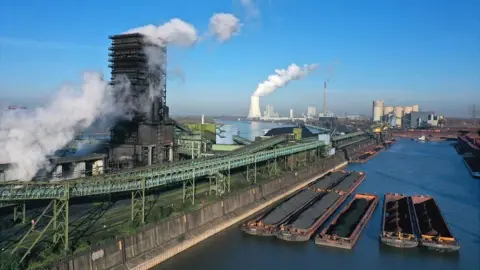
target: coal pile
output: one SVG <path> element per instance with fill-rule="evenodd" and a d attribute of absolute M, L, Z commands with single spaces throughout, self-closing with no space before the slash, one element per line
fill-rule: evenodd
<path fill-rule="evenodd" d="M 327 234 L 333 235 L 337 235 L 337 236 L 346 238 L 350 237 L 353 232 L 358 224 L 361 220 L 368 209 L 373 200 L 363 199 L 355 199 L 348 209 L 348 210 L 341 214 L 341 215 L 335 224 L 334 224 L 328 229 Z"/>
<path fill-rule="evenodd" d="M 298 229 L 307 229 L 314 224 L 316 220 L 322 216 L 328 209 L 330 207 L 339 199 L 340 195 L 334 192 L 329 192 L 324 194 L 319 200 L 312 204 L 309 208 L 304 211 L 296 218 L 292 224 L 292 227 Z"/>
<path fill-rule="evenodd" d="M 349 190 L 354 184 L 355 182 L 359 177 L 360 176 L 358 172 L 352 172 L 351 174 L 346 177 L 336 185 L 334 189 L 336 190 L 345 191 L 345 192 Z"/>
<path fill-rule="evenodd" d="M 316 197 L 319 194 L 309 189 L 305 189 L 285 201 L 268 213 L 262 219 L 263 224 L 268 225 L 275 225 L 282 221 L 285 218 L 303 206 Z"/>
<path fill-rule="evenodd" d="M 406 197 L 401 199 L 394 201 L 387 202 L 386 206 L 385 219 L 385 226 L 384 230 L 388 232 L 413 234 L 411 223 L 411 219 L 409 214 L 408 205 L 408 198 Z"/>
<path fill-rule="evenodd" d="M 421 234 L 436 237 L 440 236 L 447 237 L 453 237 L 449 230 L 443 218 L 440 213 L 440 211 L 432 198 L 421 203 L 414 204 L 415 209 Z"/>
<path fill-rule="evenodd" d="M 332 172 L 328 174 L 314 183 L 311 187 L 314 189 L 326 190 L 330 188 L 334 185 L 346 175 L 347 173 L 339 171 L 335 171 L 337 172 Z"/>

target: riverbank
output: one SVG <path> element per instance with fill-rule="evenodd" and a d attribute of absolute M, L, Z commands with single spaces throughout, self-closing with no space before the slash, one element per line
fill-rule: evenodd
<path fill-rule="evenodd" d="M 276 179 L 255 185 L 245 190 L 234 192 L 219 200 L 205 205 L 198 209 L 176 215 L 145 228 L 137 229 L 136 235 L 120 237 L 113 241 L 93 246 L 87 251 L 80 254 L 76 254 L 49 269 L 147 269 L 164 261 L 238 222 L 259 211 L 301 188 L 329 171 L 347 165 L 348 161 L 344 152 L 340 150 L 336 155 L 284 173 Z M 353 154 L 365 147 L 360 146 L 344 150 Z M 371 145 L 374 140 L 367 140 L 361 144 Z"/>

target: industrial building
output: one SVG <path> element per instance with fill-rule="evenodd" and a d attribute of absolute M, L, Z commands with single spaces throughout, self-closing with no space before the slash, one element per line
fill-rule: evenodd
<path fill-rule="evenodd" d="M 111 84 L 115 86 L 116 93 L 119 98 L 119 102 L 126 102 L 137 105 L 138 109 L 130 112 L 132 120 L 124 120 L 117 123 L 111 130 L 111 144 L 109 150 L 107 167 L 120 169 L 143 165 L 159 164 L 173 159 L 173 144 L 174 124 L 169 118 L 169 112 L 166 102 L 166 48 L 149 43 L 142 34 L 123 34 L 109 37 L 112 41 L 110 51 Z M 148 62 L 147 53 L 152 57 L 159 58 Z M 129 87 L 123 86 L 126 77 L 130 83 Z"/>
<path fill-rule="evenodd" d="M 421 112 L 418 104 L 410 106 L 385 106 L 385 105 L 383 100 L 373 100 L 372 117 L 373 122 L 381 122 L 388 123 L 395 127 L 414 128 L 424 127 L 429 126 L 438 126 L 439 119 L 443 119 L 443 116 L 438 116 L 431 112 Z"/>
<path fill-rule="evenodd" d="M 317 116 L 317 112 L 316 107 L 312 106 L 309 106 L 307 109 L 307 118 L 313 118 Z"/>

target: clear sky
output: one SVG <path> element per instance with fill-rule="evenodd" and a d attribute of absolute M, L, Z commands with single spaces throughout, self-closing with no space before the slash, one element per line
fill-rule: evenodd
<path fill-rule="evenodd" d="M 260 16 L 251 16 L 238 0 L 212 0 L 204 1 L 186 0 L 164 1 L 125 0 L 107 1 L 90 0 L 74 1 L 46 1 L 24 0 L 2 2 L 0 10 L 0 101 L 29 104 L 54 94 L 62 84 L 80 82 L 82 72 L 94 70 L 108 75 L 108 36 L 148 24 L 161 24 L 172 18 L 178 18 L 193 24 L 201 33 L 207 30 L 209 17 L 216 12 L 233 13 L 242 20 L 243 26 L 239 34 L 223 44 L 207 41 L 189 49 L 173 49 L 169 55 L 171 75 L 168 85 L 167 100 L 172 112 L 178 114 L 208 114 L 247 115 L 251 95 L 258 83 L 264 80 L 278 68 L 286 68 L 290 63 L 303 64 L 317 63 L 322 68 L 302 81 L 297 81 L 261 99 L 262 107 L 270 103 L 285 115 L 290 107 L 303 112 L 309 104 L 321 108 L 323 81 L 328 67 L 333 66 L 335 71 L 329 84 L 328 107 L 336 113 L 370 113 L 372 99 L 382 99 L 390 105 L 420 104 L 421 109 L 429 109 L 448 115 L 467 116 L 468 106 L 475 103 L 480 107 L 480 1 L 476 0 L 394 0 L 390 1 L 263 0 L 254 1 Z M 172 74 L 181 69 L 185 75 L 185 81 Z"/>

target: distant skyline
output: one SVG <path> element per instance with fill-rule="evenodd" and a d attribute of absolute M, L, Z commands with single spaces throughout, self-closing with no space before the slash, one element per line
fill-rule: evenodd
<path fill-rule="evenodd" d="M 421 110 L 430 110 L 449 116 L 468 117 L 468 107 L 473 104 L 480 105 L 480 34 L 479 2 L 474 0 L 452 1 L 375 1 L 261 0 L 215 0 L 198 3 L 185 0 L 167 2 L 155 1 L 115 1 L 115 8 L 110 7 L 111 3 L 87 0 L 79 2 L 57 2 L 51 5 L 36 1 L 4 3 L 0 12 L 0 105 L 12 103 L 29 106 L 44 104 L 65 83 L 79 83 L 84 71 L 100 71 L 109 79 L 108 57 L 109 35 L 147 24 L 161 24 L 173 18 L 179 18 L 195 25 L 202 34 L 208 30 L 208 19 L 215 12 L 233 12 L 242 22 L 241 32 L 223 44 L 205 41 L 192 48 L 169 48 L 169 79 L 167 89 L 167 102 L 172 114 L 197 115 L 247 115 L 251 95 L 259 84 L 277 69 L 284 69 L 293 62 L 299 65 L 316 63 L 321 67 L 302 81 L 296 81 L 261 99 L 262 111 L 269 103 L 281 114 L 288 115 L 288 109 L 294 109 L 296 114 L 306 111 L 311 104 L 321 111 L 323 100 L 323 81 L 329 76 L 327 103 L 328 109 L 338 114 L 371 114 L 372 101 L 379 99 L 390 105 L 420 104 Z M 328 68 L 334 64 L 334 71 Z"/>

